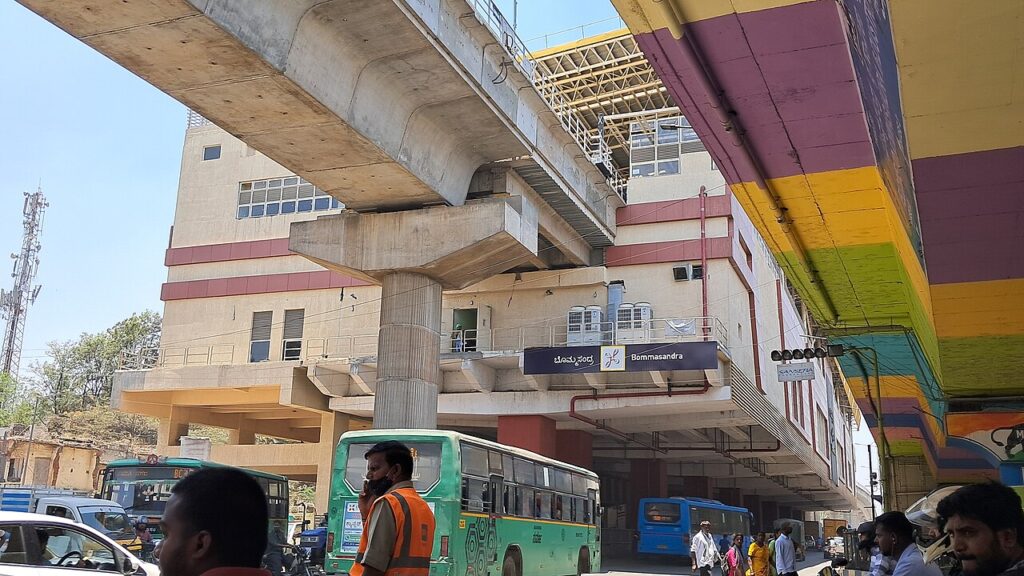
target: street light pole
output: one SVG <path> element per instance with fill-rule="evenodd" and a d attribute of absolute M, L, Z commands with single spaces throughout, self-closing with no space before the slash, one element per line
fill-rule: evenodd
<path fill-rule="evenodd" d="M 871 500 L 872 518 L 873 520 L 877 518 L 875 507 L 875 476 L 873 462 L 871 445 L 867 444 L 868 454 L 869 476 L 870 502 Z"/>

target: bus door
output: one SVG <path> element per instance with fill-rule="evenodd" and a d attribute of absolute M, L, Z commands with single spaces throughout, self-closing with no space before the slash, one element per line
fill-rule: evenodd
<path fill-rule="evenodd" d="M 485 503 L 485 508 L 488 512 L 490 516 L 488 540 L 493 538 L 493 542 L 488 542 L 490 555 L 488 562 L 492 564 L 498 562 L 498 552 L 497 531 L 495 525 L 496 519 L 502 516 L 506 513 L 505 507 L 506 503 L 504 483 L 503 475 L 491 474 L 489 480 L 487 489 L 489 504 Z M 493 530 L 493 537 L 491 534 Z"/>
<path fill-rule="evenodd" d="M 673 555 L 684 555 L 684 535 L 687 531 L 683 508 L 680 502 L 646 500 L 641 502 L 638 517 L 639 540 L 638 547 L 638 553 Z"/>
<path fill-rule="evenodd" d="M 588 541 L 593 544 L 600 541 L 601 513 L 598 492 L 596 489 L 591 488 L 587 490 L 588 497 L 585 506 L 584 522 L 597 527 L 590 531 L 590 537 Z"/>

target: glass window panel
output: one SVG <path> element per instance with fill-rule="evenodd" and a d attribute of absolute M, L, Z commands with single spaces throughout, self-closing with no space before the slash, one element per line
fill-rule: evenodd
<path fill-rule="evenodd" d="M 315 203 L 314 210 L 325 210 L 329 209 L 330 205 L 330 198 L 316 198 Z"/>
<path fill-rule="evenodd" d="M 277 187 L 281 187 L 282 180 L 278 179 L 273 179 L 275 180 L 270 180 L 267 185 L 268 187 L 272 188 Z"/>
<path fill-rule="evenodd" d="M 268 190 L 267 195 L 267 202 L 275 202 L 281 200 L 281 189 L 271 189 L 273 190 Z"/>
<path fill-rule="evenodd" d="M 318 188 L 314 188 L 315 194 L 317 196 L 325 196 L 328 194 L 323 190 Z"/>
<path fill-rule="evenodd" d="M 240 192 L 238 197 L 238 201 L 239 205 L 249 204 L 251 202 L 252 194 L 251 192 Z"/>
<path fill-rule="evenodd" d="M 519 484 L 531 485 L 535 482 L 534 475 L 534 466 L 533 462 L 519 458 L 514 458 L 514 481 Z"/>
<path fill-rule="evenodd" d="M 297 187 L 293 186 L 283 188 L 282 193 L 282 199 L 288 200 L 295 199 L 297 194 Z"/>
<path fill-rule="evenodd" d="M 695 131 L 691 128 L 687 127 L 682 129 L 681 132 L 682 133 L 681 138 L 682 142 L 689 142 L 698 141 L 699 139 Z"/>
<path fill-rule="evenodd" d="M 664 161 L 658 163 L 658 175 L 678 174 L 680 170 L 679 160 L 674 160 L 670 161 Z"/>
<path fill-rule="evenodd" d="M 266 201 L 267 191 L 265 190 L 258 190 L 253 192 L 253 196 L 252 201 L 254 203 L 262 203 Z"/>
<path fill-rule="evenodd" d="M 300 200 L 298 203 L 298 212 L 308 212 L 312 210 L 312 200 Z"/>
<path fill-rule="evenodd" d="M 303 178 L 301 177 L 299 177 L 299 184 L 308 184 L 309 182 Z"/>
<path fill-rule="evenodd" d="M 281 206 L 281 214 L 290 214 L 295 212 L 296 208 L 296 203 L 293 201 L 284 201 Z"/>
<path fill-rule="evenodd" d="M 675 121 L 672 121 L 659 124 L 657 139 L 659 144 L 671 144 L 679 142 L 679 128 Z"/>
<path fill-rule="evenodd" d="M 204 148 L 203 157 L 203 161 L 219 159 L 221 155 L 221 145 L 216 145 L 214 146 L 209 146 Z"/>
<path fill-rule="evenodd" d="M 280 209 L 280 203 L 271 203 L 266 206 L 266 215 L 270 216 L 279 214 Z"/>
<path fill-rule="evenodd" d="M 307 184 L 299 186 L 298 190 L 298 194 L 299 198 L 308 198 L 313 197 L 314 193 L 314 186 Z"/>
<path fill-rule="evenodd" d="M 250 362 L 259 362 L 269 360 L 270 342 L 266 340 L 263 341 L 252 341 L 250 347 Z"/>
<path fill-rule="evenodd" d="M 240 184 L 240 190 L 245 191 L 251 190 L 252 188 L 252 183 L 250 182 L 245 182 Z"/>
<path fill-rule="evenodd" d="M 257 181 L 253 183 L 253 188 L 256 189 L 262 189 L 266 188 L 266 181 Z"/>
<path fill-rule="evenodd" d="M 631 147 L 636 148 L 652 146 L 655 144 L 654 139 L 654 133 L 642 133 L 635 133 L 631 135 Z"/>
<path fill-rule="evenodd" d="M 503 475 L 502 457 L 502 453 L 495 451 L 490 451 L 488 456 L 489 466 L 489 472 L 492 474 Z"/>
<path fill-rule="evenodd" d="M 297 184 L 298 182 L 298 178 L 296 177 L 291 177 L 283 179 L 283 185 L 288 186 L 292 186 Z"/>
<path fill-rule="evenodd" d="M 262 217 L 264 213 L 264 205 L 254 205 L 251 209 L 251 217 Z"/>
<path fill-rule="evenodd" d="M 238 208 L 238 213 L 237 218 L 242 219 L 240 218 L 245 218 L 249 217 L 249 210 L 250 210 L 248 206 L 243 206 Z"/>
<path fill-rule="evenodd" d="M 488 450 L 465 443 L 461 443 L 462 473 L 469 474 L 484 477 L 488 476 Z"/>
<path fill-rule="evenodd" d="M 638 165 L 633 165 L 631 169 L 631 176 L 642 177 L 648 176 L 652 176 L 655 172 L 655 168 L 654 164 L 642 164 Z"/>
<path fill-rule="evenodd" d="M 340 201 L 336 199 L 332 199 L 332 203 L 331 207 L 332 209 L 336 209 L 340 208 Z"/>

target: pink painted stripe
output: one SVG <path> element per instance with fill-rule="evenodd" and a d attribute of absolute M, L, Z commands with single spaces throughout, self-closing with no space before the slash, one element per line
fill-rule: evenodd
<path fill-rule="evenodd" d="M 671 241 L 608 247 L 606 251 L 605 265 L 609 267 L 668 262 L 696 261 L 701 259 L 701 242 L 698 238 L 690 240 Z M 707 258 L 729 258 L 732 253 L 732 238 L 707 238 Z"/>
<path fill-rule="evenodd" d="M 171 266 L 261 258 L 285 256 L 294 254 L 288 250 L 288 238 L 276 238 L 263 240 L 169 248 L 165 254 L 165 266 Z"/>
<path fill-rule="evenodd" d="M 372 285 L 369 282 L 327 270 L 319 271 L 262 275 L 163 283 L 161 291 L 161 300 L 165 301 L 297 291 Z"/>
<path fill-rule="evenodd" d="M 700 218 L 700 198 L 689 198 L 688 199 L 631 204 L 617 210 L 617 226 L 623 226 L 664 222 L 680 221 L 696 219 Z M 708 196 L 706 200 L 706 217 L 715 217 L 730 216 L 732 212 L 732 206 L 730 194 L 719 196 Z"/>
<path fill-rule="evenodd" d="M 1024 146 L 913 160 L 912 164 L 925 253 L 930 283 L 937 284 L 1024 278 L 1024 225 L 1024 156 Z"/>

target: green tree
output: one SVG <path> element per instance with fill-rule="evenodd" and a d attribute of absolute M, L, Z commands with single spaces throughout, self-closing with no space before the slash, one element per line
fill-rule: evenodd
<path fill-rule="evenodd" d="M 30 365 L 30 370 L 33 375 L 32 384 L 45 399 L 52 414 L 60 415 L 72 410 L 75 406 L 79 384 L 74 341 L 52 341 L 47 343 L 47 355 L 49 359 L 43 362 L 36 362 Z"/>
<path fill-rule="evenodd" d="M 18 382 L 7 373 L 0 373 L 0 426 L 9 426 L 13 424 L 31 425 L 34 397 L 26 394 L 19 394 Z"/>

